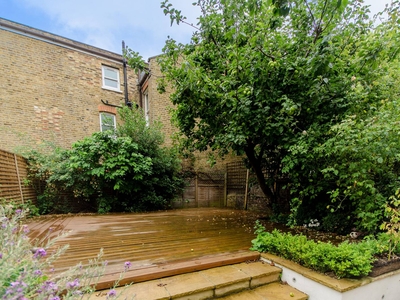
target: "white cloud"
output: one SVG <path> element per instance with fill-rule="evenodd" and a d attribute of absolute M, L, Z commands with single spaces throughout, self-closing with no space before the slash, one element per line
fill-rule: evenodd
<path fill-rule="evenodd" d="M 370 7 L 371 14 L 374 15 L 384 10 L 386 4 L 390 3 L 390 0 L 365 0 L 364 3 L 365 5 L 369 5 Z"/>
<path fill-rule="evenodd" d="M 41 11 L 52 20 L 52 27 L 45 30 L 57 34 L 102 48 L 119 53 L 121 52 L 121 41 L 124 40 L 131 49 L 138 52 L 145 58 L 159 54 L 168 35 L 181 42 L 189 42 L 193 28 L 184 24 L 170 26 L 170 16 L 165 16 L 160 6 L 161 0 L 144 0 L 140 1 L 118 0 L 111 1 L 101 0 L 61 0 L 57 1 L 51 0 L 16 0 L 27 6 Z M 187 16 L 189 22 L 196 24 L 199 13 L 199 9 L 191 4 L 194 0 L 169 0 L 176 8 L 182 10 L 183 15 Z M 391 0 L 365 0 L 365 4 L 371 5 L 371 12 L 374 14 L 384 9 L 385 4 Z"/>
<path fill-rule="evenodd" d="M 189 42 L 192 31 L 192 27 L 184 25 L 170 27 L 170 18 L 165 16 L 160 6 L 160 0 L 137 1 L 119 0 L 110 1 L 102 0 L 71 0 L 65 1 L 43 0 L 20 0 L 27 6 L 39 9 L 52 19 L 54 25 L 48 31 L 116 52 L 121 52 L 121 42 L 122 38 L 133 50 L 138 51 L 145 57 L 161 53 L 161 49 L 168 35 L 182 42 Z M 174 7 L 181 9 L 183 14 L 196 24 L 197 10 L 191 4 L 192 0 L 173 0 Z"/>

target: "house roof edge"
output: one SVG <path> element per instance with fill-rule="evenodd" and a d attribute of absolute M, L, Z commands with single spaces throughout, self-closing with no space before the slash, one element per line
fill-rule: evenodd
<path fill-rule="evenodd" d="M 35 28 L 12 21 L 5 19 L 0 17 L 0 29 L 1 29 L 13 32 L 17 34 L 21 34 L 29 37 L 38 39 L 54 44 L 68 48 L 78 50 L 83 52 L 115 61 L 122 62 L 122 55 L 77 41 L 70 39 Z"/>

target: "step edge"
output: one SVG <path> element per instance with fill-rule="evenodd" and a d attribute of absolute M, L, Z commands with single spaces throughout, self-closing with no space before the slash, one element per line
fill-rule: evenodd
<path fill-rule="evenodd" d="M 251 260 L 260 259 L 260 253 L 254 252 L 247 255 L 240 256 L 236 257 L 229 257 L 223 260 L 218 261 L 218 260 L 198 264 L 196 260 L 190 261 L 191 265 L 179 267 L 175 269 L 160 269 L 156 272 L 143 273 L 138 275 L 134 274 L 129 276 L 129 272 L 126 273 L 124 278 L 120 280 L 118 286 L 123 286 L 127 284 L 143 282 L 158 279 L 185 274 L 193 272 L 197 272 L 213 268 L 220 267 L 242 263 Z M 114 286 L 117 277 L 111 275 L 107 275 L 107 276 L 100 280 L 96 286 L 96 290 L 101 290 L 106 289 L 117 286 Z M 167 266 L 175 265 L 171 263 Z"/>

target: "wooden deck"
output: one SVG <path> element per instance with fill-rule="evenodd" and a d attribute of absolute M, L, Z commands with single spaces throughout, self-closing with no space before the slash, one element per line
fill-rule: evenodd
<path fill-rule="evenodd" d="M 68 232 L 67 236 L 58 241 L 57 245 L 69 244 L 68 250 L 54 265 L 56 271 L 62 271 L 81 262 L 85 265 L 89 259 L 96 257 L 102 247 L 104 254 L 103 259 L 108 261 L 106 272 L 99 288 L 105 288 L 111 285 L 124 269 L 124 263 L 129 260 L 132 265 L 121 284 L 129 280 L 140 281 L 153 279 L 161 275 L 152 275 L 156 269 L 166 276 L 173 275 L 184 270 L 188 272 L 201 269 L 207 266 L 222 265 L 224 260 L 235 262 L 256 258 L 257 254 L 247 252 L 254 237 L 253 230 L 255 222 L 262 215 L 252 212 L 225 209 L 203 208 L 197 208 L 150 213 L 136 214 L 122 214 L 94 215 L 46 217 L 35 219 L 29 223 L 32 238 L 39 238 L 45 236 L 51 227 L 53 236 L 62 232 Z M 181 271 L 173 270 L 179 268 Z"/>

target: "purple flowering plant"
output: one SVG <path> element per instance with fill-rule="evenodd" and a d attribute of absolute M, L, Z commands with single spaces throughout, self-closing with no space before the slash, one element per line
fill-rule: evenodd
<path fill-rule="evenodd" d="M 128 262 L 125 262 L 124 266 L 125 270 L 126 271 L 131 268 L 132 265 L 130 261 L 126 261 Z"/>
<path fill-rule="evenodd" d="M 78 265 L 62 273 L 54 272 L 49 272 L 53 267 L 54 261 L 60 257 L 66 250 L 68 246 L 57 247 L 56 242 L 62 235 L 55 238 L 46 237 L 41 240 L 33 241 L 29 238 L 29 226 L 25 225 L 26 219 L 26 211 L 22 209 L 17 209 L 11 204 L 0 205 L 0 299 L 15 299 L 20 300 L 29 299 L 46 300 L 51 299 L 55 300 L 60 299 L 88 299 L 88 296 L 93 292 L 98 280 L 104 272 L 106 265 L 101 259 L 102 255 L 102 249 L 95 259 L 89 260 L 89 267 L 83 267 Z M 113 291 L 110 295 L 115 295 Z"/>

